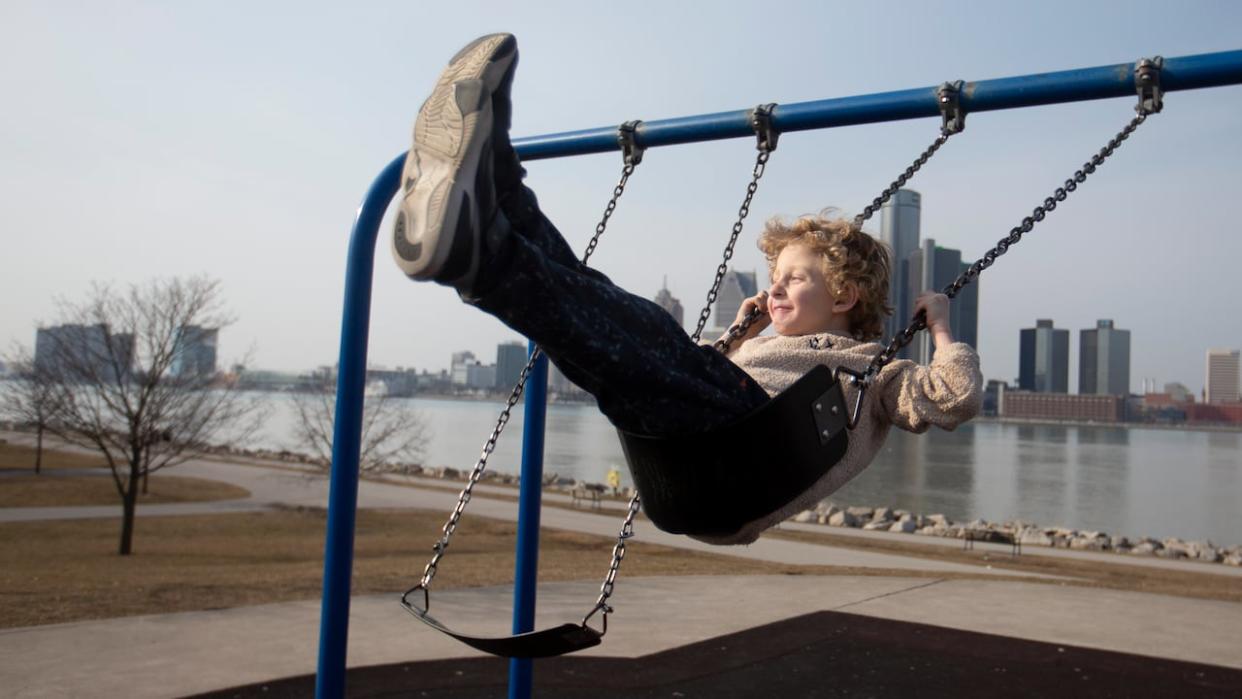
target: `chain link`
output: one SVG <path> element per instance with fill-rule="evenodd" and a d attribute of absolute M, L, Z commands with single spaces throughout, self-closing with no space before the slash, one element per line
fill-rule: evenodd
<path fill-rule="evenodd" d="M 1013 246 L 1019 242 L 1024 234 L 1029 232 L 1084 182 L 1146 119 L 1147 113 L 1140 112 L 1098 152 L 1079 169 L 1038 206 L 991 249 L 959 275 L 955 280 L 943 289 L 942 293 L 952 299 L 960 290 L 975 279 Z M 917 332 L 927 327 L 924 314 L 920 312 L 912 320 L 908 327 L 896 335 L 884 349 L 873 358 L 863 375 L 862 383 L 869 383 L 896 355 L 898 351 L 910 343 Z"/>
<path fill-rule="evenodd" d="M 698 343 L 710 315 L 712 306 L 717 298 L 719 289 L 728 269 L 728 262 L 732 258 L 735 245 L 743 228 L 745 218 L 748 216 L 751 203 L 757 190 L 759 181 L 763 176 L 771 151 L 762 141 L 743 202 L 738 211 L 738 218 L 733 226 L 730 238 L 725 248 L 722 261 L 717 268 L 713 284 L 708 292 L 705 305 L 700 313 L 696 328 L 691 337 L 693 342 Z"/>
<path fill-rule="evenodd" d="M 942 129 L 941 133 L 927 149 L 877 197 L 858 215 L 853 220 L 853 226 L 860 229 L 864 223 L 876 212 L 903 186 L 918 172 L 949 138 L 954 133 Z"/>
<path fill-rule="evenodd" d="M 601 612 L 602 628 L 601 633 L 606 633 L 607 627 L 607 615 L 615 610 L 607 603 L 613 592 L 615 584 L 615 580 L 626 551 L 626 541 L 634 536 L 633 529 L 633 522 L 641 506 L 639 495 L 635 492 L 629 504 L 626 516 L 613 549 L 610 567 L 600 588 L 601 592 L 599 597 L 590 612 L 583 618 L 582 625 L 585 626 L 591 617 L 598 612 Z"/>
<path fill-rule="evenodd" d="M 523 393 L 525 385 L 536 362 L 543 352 L 537 347 L 523 369 L 498 419 L 496 424 L 471 472 L 466 485 L 461 492 L 456 505 L 442 529 L 443 536 L 433 545 L 433 554 L 425 569 L 418 587 L 428 591 L 437 571 L 438 564 L 447 550 L 452 536 L 477 484 L 486 468 L 488 459 L 492 453 L 499 438 L 510 418 L 511 411 Z M 620 178 L 587 246 L 582 259 L 584 265 L 594 252 L 621 197 L 628 181 L 641 157 L 633 158 L 627 155 Z M 619 565 L 619 560 L 614 562 L 614 570 L 610 571 L 610 580 L 615 577 L 615 570 Z M 633 517 L 632 513 L 626 520 L 626 525 L 630 527 Z"/>

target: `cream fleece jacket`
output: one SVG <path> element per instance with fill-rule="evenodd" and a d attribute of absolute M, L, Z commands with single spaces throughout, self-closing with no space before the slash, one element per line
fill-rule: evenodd
<path fill-rule="evenodd" d="M 936 349 L 931 364 L 924 366 L 908 360 L 894 360 L 884 367 L 865 394 L 859 424 L 849 434 L 848 448 L 842 459 L 803 494 L 778 511 L 748 524 L 733 536 L 701 539 L 714 544 L 744 544 L 754 542 L 761 532 L 818 503 L 864 470 L 882 447 L 891 425 L 920 434 L 934 425 L 950 431 L 978 414 L 981 405 L 983 380 L 976 351 L 966 343 L 958 342 Z M 816 365 L 839 366 L 862 372 L 883 346 L 875 342 L 861 342 L 845 336 L 823 333 L 803 336 L 763 336 L 750 339 L 726 355 L 772 395 L 780 393 Z M 844 389 L 846 404 L 852 408 L 858 392 L 846 382 Z"/>

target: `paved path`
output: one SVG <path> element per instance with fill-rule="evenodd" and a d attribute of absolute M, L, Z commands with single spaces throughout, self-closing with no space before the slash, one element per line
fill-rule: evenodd
<path fill-rule="evenodd" d="M 889 577 L 727 576 L 629 578 L 613 598 L 616 609 L 603 645 L 583 652 L 593 656 L 638 657 L 824 609 L 1054 643 L 1242 668 L 1242 605 L 1115 591 L 1012 582 Z M 177 696 L 315 672 L 319 607 L 315 600 L 214 611 L 135 617 L 0 631 L 0 695 L 15 697 L 158 697 Z M 355 597 L 351 615 L 349 663 L 351 667 L 480 655 L 419 623 L 400 610 L 394 595 Z M 435 593 L 433 603 L 439 619 L 470 633 L 503 634 L 509 627 L 510 589 L 497 587 Z M 540 626 L 579 620 L 597 592 L 595 583 L 550 583 L 540 589 Z"/>

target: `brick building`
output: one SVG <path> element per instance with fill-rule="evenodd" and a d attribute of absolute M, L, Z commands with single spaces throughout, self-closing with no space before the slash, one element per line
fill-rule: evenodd
<path fill-rule="evenodd" d="M 1081 395 L 1005 390 L 1000 413 L 1001 417 L 1041 420 L 1085 421 L 1110 423 L 1124 421 L 1126 412 L 1126 400 L 1124 396 L 1102 395 Z"/>

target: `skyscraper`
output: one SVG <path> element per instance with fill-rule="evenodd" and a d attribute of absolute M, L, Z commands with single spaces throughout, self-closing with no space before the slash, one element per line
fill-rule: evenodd
<path fill-rule="evenodd" d="M 1116 329 L 1112 320 L 1104 319 L 1098 321 L 1095 329 L 1084 329 L 1080 331 L 1079 375 L 1079 394 L 1129 395 L 1130 390 L 1130 331 Z"/>
<path fill-rule="evenodd" d="M 136 347 L 135 336 L 131 333 L 112 333 L 109 327 L 101 324 L 91 325 L 67 324 L 37 329 L 34 360 L 38 367 L 55 372 L 67 372 L 70 380 L 111 381 L 129 377 L 133 368 Z"/>
<path fill-rule="evenodd" d="M 470 367 L 479 364 L 473 352 L 469 351 L 453 352 L 451 356 L 450 374 L 451 380 L 454 385 L 469 385 Z"/>
<path fill-rule="evenodd" d="M 909 278 L 908 259 L 919 247 L 921 211 L 921 195 L 914 190 L 900 189 L 881 207 L 881 241 L 888 246 L 891 257 L 889 303 L 895 309 L 893 314 L 885 323 L 885 339 L 891 338 L 896 332 L 905 328 L 913 314 L 913 298 L 909 296 L 907 288 Z M 904 349 L 902 356 L 909 356 Z"/>
<path fill-rule="evenodd" d="M 1239 350 L 1217 349 L 1208 349 L 1206 360 L 1206 372 L 1204 388 L 1204 403 L 1222 403 L 1239 401 L 1239 359 L 1240 355 Z"/>
<path fill-rule="evenodd" d="M 175 352 L 170 369 L 172 374 L 176 376 L 211 376 L 216 372 L 218 339 L 218 329 L 198 326 L 184 326 L 178 334 Z"/>
<path fill-rule="evenodd" d="M 679 326 L 684 326 L 684 310 L 679 300 L 673 296 L 667 287 L 667 278 L 665 277 L 663 288 L 657 293 L 653 300 L 658 305 L 665 310 L 675 319 Z"/>
<path fill-rule="evenodd" d="M 723 334 L 732 324 L 743 301 L 757 293 L 756 272 L 741 272 L 734 270 L 728 270 L 722 281 L 715 305 L 715 327 L 713 332 L 718 335 Z M 716 339 L 713 337 L 705 339 Z"/>
<path fill-rule="evenodd" d="M 928 289 L 939 290 L 953 282 L 968 265 L 962 262 L 960 250 L 937 247 L 933 238 L 928 238 L 906 258 L 905 268 L 908 274 L 904 288 L 905 298 L 909 301 L 910 315 L 913 314 L 913 305 L 919 294 Z M 977 278 L 973 283 L 964 287 L 952 301 L 950 311 L 950 329 L 955 339 L 977 348 L 977 329 L 979 282 Z M 915 337 L 904 356 L 924 364 L 929 363 L 934 355 L 934 345 L 929 333 L 924 332 Z M 909 314 L 902 325 L 894 333 L 904 329 L 909 320 Z"/>
<path fill-rule="evenodd" d="M 1068 330 L 1054 329 L 1052 320 L 1042 319 L 1036 321 L 1036 327 L 1020 330 L 1020 347 L 1019 390 L 1049 393 L 1068 393 L 1068 370 L 1069 336 Z"/>
<path fill-rule="evenodd" d="M 496 371 L 496 386 L 502 388 L 515 385 L 519 378 L 522 370 L 528 361 L 527 347 L 520 342 L 513 341 L 499 344 L 497 348 Z"/>

